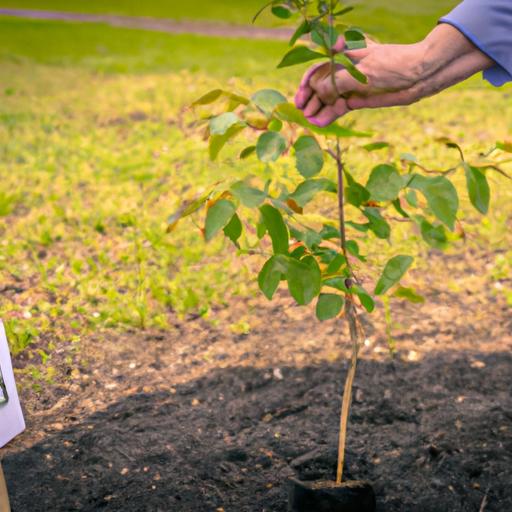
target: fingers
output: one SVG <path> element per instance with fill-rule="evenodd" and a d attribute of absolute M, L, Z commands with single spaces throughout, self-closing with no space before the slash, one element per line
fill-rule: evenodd
<path fill-rule="evenodd" d="M 322 109 L 324 105 L 318 96 L 315 93 L 305 107 L 303 111 L 304 112 L 304 116 L 307 118 L 315 116 L 318 112 L 318 111 Z"/>
<path fill-rule="evenodd" d="M 402 91 L 376 94 L 369 96 L 354 96 L 348 99 L 348 107 L 352 110 L 367 108 L 379 108 L 410 105 L 420 99 L 417 88 L 413 87 Z"/>
<path fill-rule="evenodd" d="M 308 117 L 308 121 L 313 124 L 319 127 L 325 127 L 333 123 L 337 119 L 341 117 L 350 111 L 349 107 L 345 99 L 339 98 L 334 105 L 329 105 L 325 106 L 315 115 L 311 117 Z"/>
<path fill-rule="evenodd" d="M 313 89 L 309 86 L 301 86 L 297 92 L 295 98 L 295 104 L 298 109 L 304 109 L 310 100 L 313 95 Z"/>
<path fill-rule="evenodd" d="M 303 77 L 296 95 L 295 100 L 296 108 L 303 109 L 309 101 L 313 94 L 313 90 L 310 84 L 312 77 L 326 64 L 321 63 L 315 65 L 308 69 L 308 70 Z"/>

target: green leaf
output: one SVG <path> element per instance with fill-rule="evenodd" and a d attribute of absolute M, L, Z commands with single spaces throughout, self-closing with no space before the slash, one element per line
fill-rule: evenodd
<path fill-rule="evenodd" d="M 178 209 L 178 210 L 168 217 L 167 224 L 168 222 L 168 232 L 172 232 L 178 223 L 181 219 L 191 215 L 197 211 L 204 206 L 209 199 L 213 191 L 209 191 L 209 192 L 194 200 L 183 203 Z"/>
<path fill-rule="evenodd" d="M 238 240 L 242 234 L 242 230 L 243 228 L 239 216 L 235 213 L 228 224 L 225 226 L 223 231 L 226 237 L 230 239 L 236 247 L 239 247 Z"/>
<path fill-rule="evenodd" d="M 267 229 L 265 224 L 263 221 L 263 219 L 261 219 L 261 221 L 256 224 L 256 231 L 258 239 L 260 240 L 264 237 L 267 232 Z"/>
<path fill-rule="evenodd" d="M 358 296 L 360 300 L 362 305 L 368 313 L 372 313 L 375 308 L 375 301 L 368 292 L 358 285 L 355 285 L 350 288 L 350 291 L 354 293 Z"/>
<path fill-rule="evenodd" d="M 376 142 L 367 144 L 362 147 L 369 152 L 371 152 L 387 148 L 391 147 L 390 146 L 390 144 L 386 142 L 382 141 L 383 142 Z"/>
<path fill-rule="evenodd" d="M 218 232 L 226 226 L 236 211 L 236 207 L 232 202 L 225 199 L 220 199 L 209 208 L 206 216 L 205 229 L 205 237 L 206 241 L 210 241 Z"/>
<path fill-rule="evenodd" d="M 398 283 L 413 263 L 414 257 L 400 255 L 392 258 L 387 262 L 381 277 L 376 285 L 375 292 L 376 295 L 381 295 L 385 293 L 396 284 Z"/>
<path fill-rule="evenodd" d="M 504 142 L 497 142 L 496 144 L 496 148 L 505 152 L 512 153 L 512 142 L 506 141 Z"/>
<path fill-rule="evenodd" d="M 273 15 L 281 19 L 287 19 L 291 17 L 292 16 L 292 12 L 286 6 L 282 5 L 274 5 L 271 10 Z"/>
<path fill-rule="evenodd" d="M 287 148 L 287 142 L 283 135 L 277 132 L 269 131 L 262 134 L 257 141 L 256 148 L 257 155 L 259 160 L 265 163 L 273 162 L 277 160 Z"/>
<path fill-rule="evenodd" d="M 368 232 L 370 224 L 369 223 L 365 224 L 356 223 L 351 221 L 346 221 L 346 225 L 360 232 L 366 233 L 367 232 Z"/>
<path fill-rule="evenodd" d="M 313 230 L 307 229 L 303 232 L 296 229 L 291 229 L 291 235 L 298 241 L 302 241 L 307 247 L 312 248 L 315 246 L 319 245 L 322 241 L 320 234 Z"/>
<path fill-rule="evenodd" d="M 288 254 L 289 244 L 289 236 L 288 229 L 279 210 L 270 205 L 267 204 L 260 207 L 260 211 L 262 215 L 263 221 L 267 229 L 272 241 L 273 249 L 274 254 Z"/>
<path fill-rule="evenodd" d="M 212 104 L 213 103 L 219 99 L 223 94 L 223 90 L 219 89 L 215 89 L 207 93 L 202 96 L 197 100 L 193 102 L 191 106 L 195 106 Z"/>
<path fill-rule="evenodd" d="M 338 17 L 346 14 L 354 10 L 354 7 L 352 6 L 347 6 L 347 7 L 340 9 L 342 10 L 336 11 L 333 15 L 336 17 Z"/>
<path fill-rule="evenodd" d="M 393 206 L 398 213 L 404 218 L 410 218 L 409 214 L 404 210 L 401 204 L 399 197 L 392 202 Z"/>
<path fill-rule="evenodd" d="M 281 120 L 274 118 L 269 122 L 268 126 L 268 130 L 271 131 L 280 132 L 283 127 L 283 123 Z"/>
<path fill-rule="evenodd" d="M 272 256 L 264 265 L 258 276 L 258 283 L 260 289 L 269 300 L 271 300 L 277 289 L 282 278 L 285 274 L 287 270 L 287 262 L 282 259 L 284 258 L 277 256 Z"/>
<path fill-rule="evenodd" d="M 272 89 L 264 89 L 259 91 L 258 91 L 251 97 L 251 101 L 253 102 L 255 106 L 268 116 L 272 114 L 275 108 L 279 105 L 283 103 L 287 103 L 287 98 L 277 91 Z"/>
<path fill-rule="evenodd" d="M 216 160 L 220 152 L 227 142 L 235 137 L 244 129 L 244 126 L 241 126 L 238 124 L 232 126 L 227 130 L 225 134 L 221 135 L 211 135 L 209 142 L 209 154 L 211 160 Z"/>
<path fill-rule="evenodd" d="M 436 141 L 441 143 L 452 149 L 456 149 L 458 151 L 462 161 L 464 161 L 464 155 L 462 149 L 459 144 L 458 144 L 449 138 L 447 137 L 440 137 L 436 139 Z"/>
<path fill-rule="evenodd" d="M 360 254 L 360 249 L 356 241 L 352 240 L 347 240 L 346 243 L 346 248 L 348 252 L 361 261 L 364 262 L 366 261 L 366 258 Z"/>
<path fill-rule="evenodd" d="M 211 135 L 224 135 L 232 126 L 242 122 L 238 115 L 232 112 L 227 112 L 222 114 L 211 119 L 209 124 L 210 130 Z"/>
<path fill-rule="evenodd" d="M 313 257 L 307 257 L 301 261 L 289 258 L 286 276 L 290 293 L 297 303 L 301 305 L 309 304 L 320 292 L 321 286 L 321 272 L 317 262 Z"/>
<path fill-rule="evenodd" d="M 489 209 L 490 199 L 490 189 L 487 178 L 483 172 L 476 168 L 466 163 L 464 166 L 468 191 L 471 202 L 478 211 L 483 214 L 487 214 Z"/>
<path fill-rule="evenodd" d="M 192 107 L 198 106 L 202 106 L 211 104 L 222 98 L 226 98 L 230 101 L 230 105 L 231 109 L 233 109 L 240 105 L 245 105 L 249 104 L 249 99 L 222 89 L 216 89 L 211 91 L 204 95 L 193 103 L 192 102 Z"/>
<path fill-rule="evenodd" d="M 294 146 L 296 157 L 296 165 L 297 169 L 302 176 L 306 178 L 310 178 L 318 174 L 322 170 L 324 163 L 324 157 L 322 149 L 315 138 L 310 136 L 302 136 L 297 139 Z"/>
<path fill-rule="evenodd" d="M 383 239 L 387 239 L 390 237 L 391 231 L 390 227 L 386 220 L 382 216 L 380 212 L 377 208 L 364 208 L 363 214 L 368 218 L 369 222 L 368 228 L 379 238 Z"/>
<path fill-rule="evenodd" d="M 321 237 L 325 240 L 336 239 L 340 238 L 340 233 L 339 229 L 333 226 L 325 224 L 325 226 L 324 224 L 320 233 Z"/>
<path fill-rule="evenodd" d="M 403 186 L 403 182 L 401 176 L 395 167 L 387 164 L 383 164 L 375 167 L 372 171 L 365 188 L 370 192 L 371 199 L 378 201 L 392 201 L 396 199 Z"/>
<path fill-rule="evenodd" d="M 310 123 L 304 116 L 303 112 L 298 109 L 291 103 L 277 105 L 275 112 L 281 120 L 291 123 L 297 124 L 316 134 L 327 136 L 331 135 L 342 138 L 355 137 L 369 137 L 373 135 L 368 132 L 362 132 L 356 131 L 348 127 L 337 125 L 339 124 L 334 123 L 326 127 L 318 127 Z"/>
<path fill-rule="evenodd" d="M 370 199 L 370 194 L 368 190 L 360 184 L 354 181 L 345 189 L 345 197 L 347 202 L 355 207 L 359 207 Z"/>
<path fill-rule="evenodd" d="M 363 32 L 359 29 L 355 28 L 350 29 L 345 31 L 344 35 L 345 39 L 346 48 L 349 50 L 353 50 L 362 49 L 367 47 L 365 36 Z"/>
<path fill-rule="evenodd" d="M 307 180 L 299 184 L 295 191 L 288 197 L 292 199 L 301 207 L 303 207 L 313 199 L 317 193 L 324 192 L 337 193 L 337 185 L 332 181 L 325 178 L 320 178 L 318 179 Z"/>
<path fill-rule="evenodd" d="M 345 293 L 349 293 L 349 291 L 345 284 L 346 278 L 337 276 L 337 277 L 330 278 L 326 279 L 323 281 L 323 285 L 341 291 Z"/>
<path fill-rule="evenodd" d="M 254 208 L 260 206 L 266 198 L 268 196 L 265 192 L 255 188 L 248 185 L 242 181 L 238 181 L 231 186 L 231 190 L 235 197 L 240 200 L 243 205 L 249 208 Z"/>
<path fill-rule="evenodd" d="M 326 59 L 327 55 L 311 50 L 305 46 L 297 46 L 291 50 L 284 56 L 282 60 L 277 67 L 279 68 L 283 68 L 300 64 L 314 60 L 321 59 Z"/>
<path fill-rule="evenodd" d="M 316 316 L 320 321 L 324 321 L 329 320 L 335 318 L 339 315 L 343 308 L 345 302 L 343 298 L 339 295 L 335 294 L 320 294 L 317 301 L 316 310 Z"/>
<path fill-rule="evenodd" d="M 252 155 L 256 150 L 256 146 L 252 145 L 245 148 L 240 154 L 240 159 L 245 159 Z"/>
<path fill-rule="evenodd" d="M 342 266 L 346 265 L 347 261 L 344 255 L 339 253 L 334 258 L 329 264 L 327 268 L 327 274 L 333 274 L 337 272 Z"/>
<path fill-rule="evenodd" d="M 295 44 L 299 39 L 301 37 L 311 32 L 311 26 L 308 20 L 304 20 L 301 24 L 297 29 L 290 39 L 289 44 L 290 46 L 294 46 Z"/>
<path fill-rule="evenodd" d="M 436 217 L 448 227 L 449 229 L 453 231 L 456 219 L 456 215 L 459 207 L 459 201 L 456 189 L 450 181 L 443 176 L 438 176 L 433 178 L 429 178 L 415 174 L 409 183 L 409 187 L 421 191 L 424 195 L 430 208 Z"/>
<path fill-rule="evenodd" d="M 416 192 L 414 190 L 410 190 L 405 193 L 405 198 L 408 203 L 411 207 L 416 208 L 418 207 L 418 200 Z"/>
<path fill-rule="evenodd" d="M 430 223 L 424 218 L 423 218 L 420 224 L 420 228 L 423 239 L 430 245 L 435 248 L 442 249 L 446 248 L 448 241 L 444 226 L 440 225 L 435 226 Z"/>
<path fill-rule="evenodd" d="M 335 60 L 344 67 L 347 71 L 354 79 L 363 84 L 367 84 L 368 80 L 366 76 L 360 71 L 356 67 L 350 59 L 346 55 L 342 53 L 335 54 Z"/>
<path fill-rule="evenodd" d="M 335 27 L 329 25 L 325 23 L 319 23 L 315 23 L 311 34 L 311 38 L 314 43 L 324 48 L 325 51 L 330 52 L 332 48 L 336 45 L 339 35 Z"/>
<path fill-rule="evenodd" d="M 393 297 L 403 299 L 415 304 L 420 304 L 425 303 L 425 298 L 417 293 L 413 288 L 407 288 L 399 286 L 395 292 L 393 293 Z"/>

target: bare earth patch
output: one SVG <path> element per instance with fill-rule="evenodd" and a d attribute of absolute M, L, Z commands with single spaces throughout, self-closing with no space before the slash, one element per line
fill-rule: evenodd
<path fill-rule="evenodd" d="M 348 350 L 346 334 L 338 322 L 317 323 L 311 310 L 296 308 L 284 298 L 273 306 L 258 298 L 232 301 L 231 307 L 216 311 L 217 326 L 199 318 L 176 322 L 172 332 L 134 332 L 122 336 L 101 334 L 83 347 L 89 364 L 69 370 L 73 377 L 36 395 L 26 389 L 22 395 L 28 411 L 28 431 L 7 448 L 4 463 L 15 511 L 190 511 L 277 512 L 286 510 L 286 478 L 293 476 L 310 479 L 334 477 L 339 403 Z M 382 318 L 377 314 L 367 326 L 368 342 L 359 368 L 351 419 L 347 473 L 350 478 L 368 479 L 375 484 L 380 511 L 476 511 L 501 512 L 512 509 L 512 323 L 509 307 L 486 286 L 474 280 L 484 261 L 468 254 L 464 278 L 470 280 L 472 288 L 453 294 L 433 285 L 425 306 L 404 305 L 395 315 L 398 355 L 392 360 L 388 354 Z M 235 334 L 229 326 L 242 317 L 253 327 L 248 335 Z M 446 259 L 440 273 L 459 273 L 461 261 Z"/>

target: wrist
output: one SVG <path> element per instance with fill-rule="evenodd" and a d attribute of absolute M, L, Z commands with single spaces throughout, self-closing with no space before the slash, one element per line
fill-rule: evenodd
<path fill-rule="evenodd" d="M 432 30 L 423 41 L 419 43 L 422 55 L 422 64 L 421 66 L 422 80 L 436 73 L 457 59 L 475 51 L 476 47 L 457 29 L 451 25 L 446 23 L 441 23 Z"/>

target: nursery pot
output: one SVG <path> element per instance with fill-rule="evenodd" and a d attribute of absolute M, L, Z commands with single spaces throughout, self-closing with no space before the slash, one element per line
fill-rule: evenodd
<path fill-rule="evenodd" d="M 375 512 L 376 508 L 376 502 L 374 490 L 368 482 L 360 481 L 351 481 L 340 484 L 330 481 L 323 481 L 303 482 L 295 479 L 289 480 L 289 512 Z"/>

